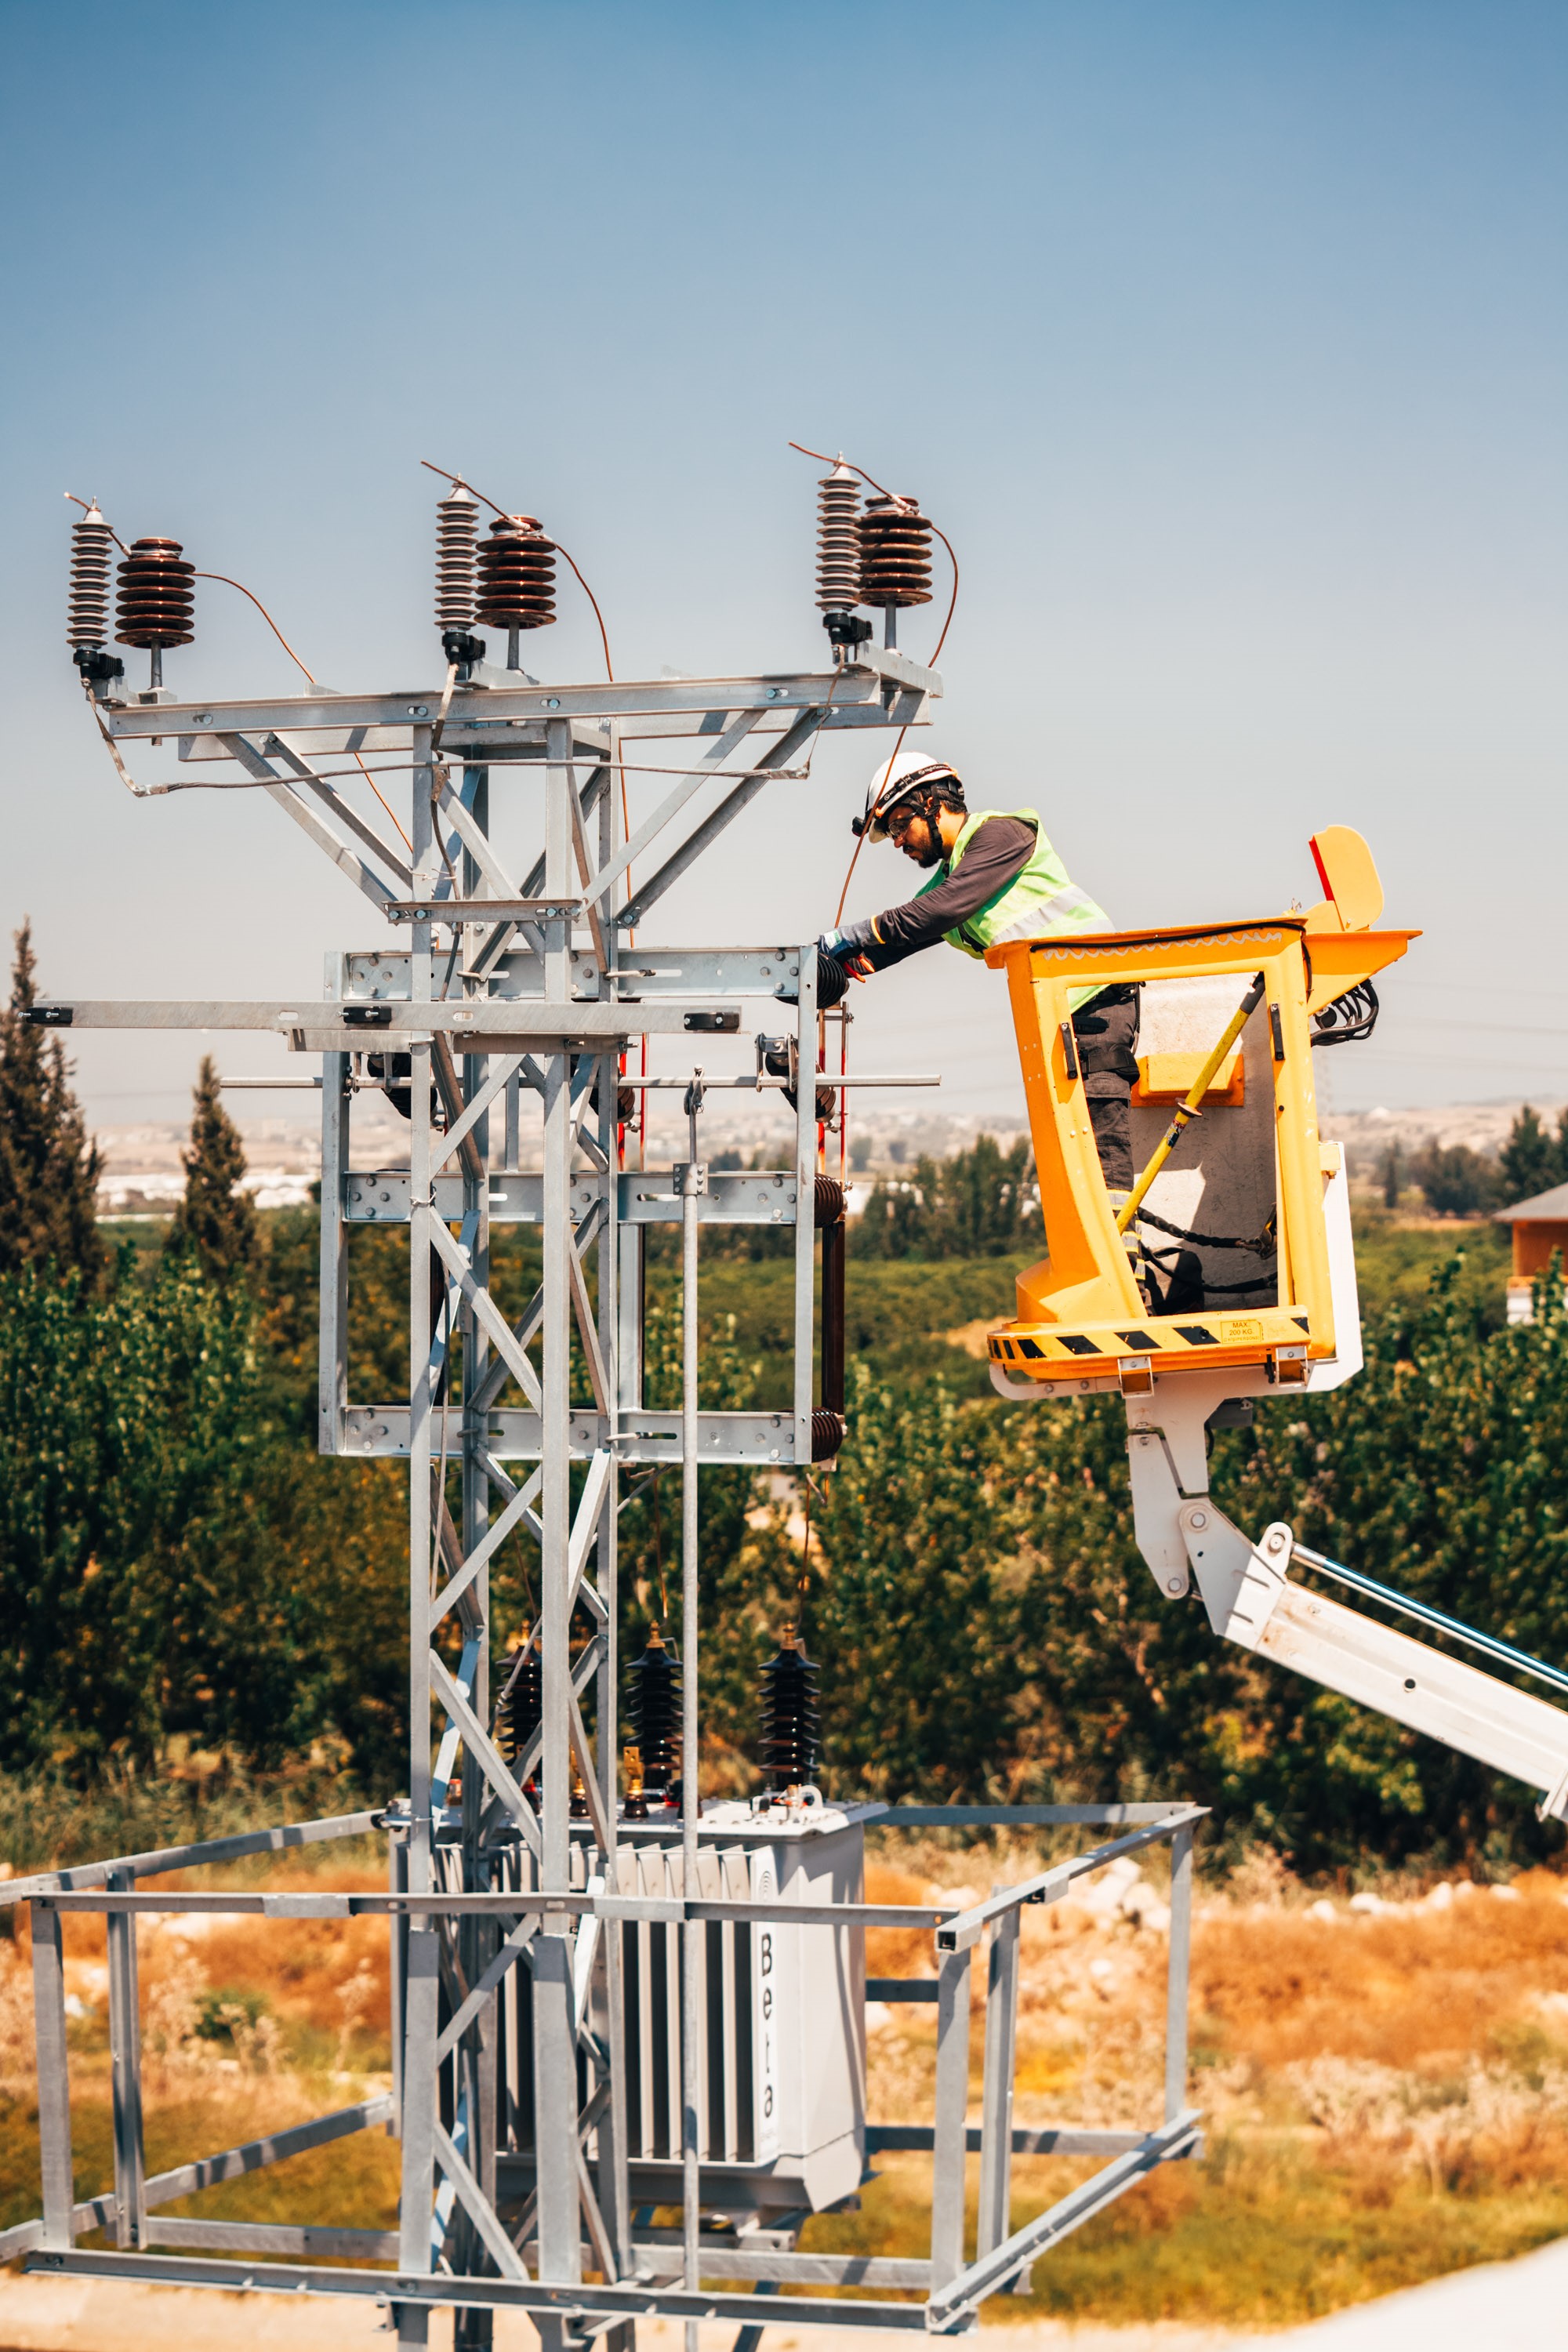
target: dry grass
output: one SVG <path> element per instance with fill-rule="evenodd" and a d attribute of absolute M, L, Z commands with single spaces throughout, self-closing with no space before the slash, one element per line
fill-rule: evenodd
<path fill-rule="evenodd" d="M 1507 1889 L 1437 1888 L 1423 1901 L 1315 1899 L 1265 1863 L 1198 1903 L 1192 1984 L 1193 2101 L 1205 2111 L 1207 2160 L 1167 2168 L 1041 2264 L 1033 2297 L 999 2299 L 989 2315 L 1288 2323 L 1470 2262 L 1511 2255 L 1568 2230 L 1568 1885 L 1551 1872 L 1532 1872 Z M 1023 1914 L 1016 2121 L 1130 2126 L 1159 2116 L 1163 2067 L 1164 1890 L 1127 1868 L 1121 1882 L 1102 1874 L 1085 1901 Z M 879 2120 L 930 2120 L 934 2071 L 933 2011 L 896 2006 L 872 2015 L 871 2112 Z M 924 2229 L 925 2180 L 916 2160 L 886 2158 L 859 2221 L 814 2224 L 812 2242 L 915 2252 Z M 1025 1858 L 925 1852 L 869 1870 L 870 1899 L 906 1902 L 982 1894 Z M 1091 2168 L 1064 2161 L 1021 2164 L 1015 2181 L 1015 2222 L 1021 2222 Z M 931 1974 L 930 1943 L 918 1934 L 882 1930 L 869 1938 L 872 1974 Z M 976 2102 L 982 2044 L 977 2016 L 971 2055 Z"/>
<path fill-rule="evenodd" d="M 1533 1872 L 1507 1890 L 1453 1890 L 1368 1910 L 1313 1898 L 1276 1869 L 1256 1865 L 1199 1900 L 1193 1967 L 1194 2099 L 1205 2112 L 1206 2160 L 1169 2167 L 1041 2263 L 1032 2296 L 998 2299 L 992 2318 L 1039 2314 L 1284 2324 L 1470 2262 L 1510 2255 L 1568 2230 L 1568 1887 L 1552 1873 Z M 388 1950 L 381 1921 L 146 1920 L 141 1935 L 151 2165 L 161 2168 L 363 2095 L 387 2083 Z M 1024 1913 L 1017 2121 L 1141 2125 L 1161 2110 L 1165 1916 L 1156 1859 L 1147 1877 L 1100 1875 L 1082 1901 Z M 190 2213 L 390 2227 L 396 2199 L 396 2147 L 367 2135 L 187 2201 Z M 102 1922 L 75 1915 L 65 1921 L 80 2194 L 110 2180 Z M 29 1972 L 24 1918 L 16 1943 L 0 1942 L 0 2226 L 37 2209 Z M 902 2005 L 871 2012 L 871 2113 L 881 2121 L 930 2120 L 934 2062 L 934 2011 Z M 959 1890 L 974 1896 L 1038 1864 L 1035 1847 L 962 1852 L 912 1843 L 869 1867 L 872 1900 L 918 1902 Z M 859 2212 L 811 2224 L 807 2245 L 915 2252 L 928 2225 L 926 2169 L 919 2158 L 886 2158 Z M 1018 2165 L 1014 2218 L 1021 2222 L 1089 2168 L 1062 2159 Z M 931 1974 L 930 1937 L 892 1929 L 868 1939 L 873 1975 Z M 321 1885 L 321 1858 L 315 1854 L 205 1878 L 205 1884 Z M 375 1867 L 345 1867 L 337 1856 L 333 1884 L 384 1885 Z M 973 2055 L 977 2098 L 981 2046 L 977 2000 Z"/>

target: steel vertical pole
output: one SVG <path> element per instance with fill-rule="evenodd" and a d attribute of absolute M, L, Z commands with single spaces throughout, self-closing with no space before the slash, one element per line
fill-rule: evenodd
<path fill-rule="evenodd" d="M 690 1158 L 678 1172 L 682 1194 L 682 1605 L 681 1621 L 682 1724 L 681 1754 L 683 1895 L 690 1903 L 700 1895 L 698 1864 L 700 1813 L 699 1408 L 698 1200 L 706 1172 L 696 1157 L 698 1094 L 695 1086 L 687 1101 L 690 1117 Z M 682 1931 L 681 2074 L 683 2250 L 685 2284 L 694 2292 L 700 2284 L 700 2108 L 703 2021 L 700 2007 L 705 1928 L 700 1920 L 687 1920 Z M 698 2324 L 686 2322 L 685 2352 L 698 2352 Z"/>
<path fill-rule="evenodd" d="M 1016 1908 L 1003 1915 L 994 1925 L 990 1941 L 986 2009 L 977 2256 L 990 2252 L 1009 2235 L 1013 2115 L 1021 1915 Z"/>
<path fill-rule="evenodd" d="M 39 2139 L 43 2207 L 43 2247 L 49 2251 L 68 2251 L 73 2242 L 74 2171 L 72 2156 L 61 1916 L 47 1900 L 36 1899 L 30 1904 L 30 1918 Z"/>
<path fill-rule="evenodd" d="M 971 1953 L 968 1949 L 943 1957 L 938 1975 L 938 2035 L 934 2116 L 931 2285 L 933 2291 L 946 2285 L 963 2267 L 971 1979 Z"/>
<path fill-rule="evenodd" d="M 141 2035 L 135 1916 L 125 1911 L 110 1911 L 106 1917 L 117 2247 L 128 2250 L 142 2250 L 145 2241 L 145 2169 L 141 2079 Z M 132 1892 L 135 1876 L 127 1871 L 113 1871 L 105 1882 L 111 1890 Z"/>
<path fill-rule="evenodd" d="M 1193 1825 L 1175 1831 L 1171 1844 L 1171 1916 L 1168 1961 L 1164 2104 L 1165 2120 L 1172 2120 L 1187 2107 L 1189 1983 L 1193 1887 Z"/>
<path fill-rule="evenodd" d="M 602 1926 L 606 2012 L 605 2041 L 610 2068 L 608 2111 L 599 2126 L 597 2177 L 599 2201 L 621 2278 L 634 2273 L 629 2189 L 622 1922 L 606 1919 Z M 619 1356 L 623 1312 L 621 1280 L 623 1262 L 619 1185 L 619 1052 L 612 1049 L 601 1062 L 600 1144 L 607 1161 L 605 1214 L 598 1248 L 598 1330 L 608 1377 L 609 1443 L 613 1457 L 618 1453 L 625 1373 Z M 611 1466 L 597 1541 L 597 1583 L 606 1612 L 597 1711 L 600 1780 L 610 1839 L 604 1863 L 607 1887 L 617 1885 L 616 1838 L 619 1758 L 618 1467 Z M 612 725 L 608 748 L 611 777 L 599 801 L 597 854 L 601 868 L 609 864 L 619 845 L 621 812 L 614 769 L 619 730 Z M 608 968 L 612 972 L 620 963 L 621 937 L 614 918 L 626 885 L 615 888 L 604 909 Z M 618 2352 L 633 2352 L 636 2322 L 626 2321 Z"/>
<path fill-rule="evenodd" d="M 431 1134 L 432 1055 L 428 1033 L 410 1032 L 410 1142 L 409 1756 L 409 1829 L 406 1864 L 409 1891 L 426 1894 L 432 1889 L 431 1751 L 429 1643 L 433 1517 L 433 1390 L 430 1373 L 432 1225 L 434 1222 Z M 431 2245 L 437 2088 L 435 2052 L 438 2023 L 438 1931 L 433 1920 L 422 1916 L 410 1919 L 405 1989 L 399 2268 L 411 2274 L 428 2274 L 434 2267 Z M 417 725 L 413 731 L 411 825 L 416 887 L 433 889 L 437 861 L 432 801 L 431 729 Z M 413 927 L 410 962 L 410 998 L 428 1003 L 432 991 L 429 924 Z M 395 2305 L 400 2345 L 425 2345 L 428 2336 L 428 2310 L 416 2305 Z"/>
<path fill-rule="evenodd" d="M 327 1053 L 321 1061 L 322 1139 L 320 1216 L 319 1417 L 318 1443 L 321 1453 L 334 1455 L 343 1450 L 347 1394 L 347 1231 L 343 1214 L 343 1181 L 349 1167 L 350 1110 L 348 1089 L 350 1057 L 346 1053 Z M 330 1003 L 342 1000 L 345 957 L 335 950 L 325 958 L 325 998 Z"/>
<path fill-rule="evenodd" d="M 570 1054 L 563 1043 L 542 1057 L 544 1075 L 542 1226 L 542 1270 L 541 1654 L 542 1658 L 542 1885 L 546 1891 L 568 1891 L 570 1881 L 570 1704 L 569 1612 L 571 1307 L 568 1260 L 571 1142 Z M 577 2070 L 570 1939 L 547 1920 L 533 1948 L 537 2221 L 540 2275 L 552 2283 L 574 2283 L 581 2277 L 581 2232 L 576 2167 Z M 569 721 L 549 721 L 546 728 L 545 891 L 574 896 L 569 793 L 574 790 Z M 544 925 L 544 993 L 548 1002 L 563 1003 L 571 996 L 570 922 L 560 919 Z M 541 2326 L 547 2343 L 559 2342 L 563 2322 Z"/>
<path fill-rule="evenodd" d="M 461 1436 L 462 1540 L 465 1556 L 479 1545 L 489 1526 L 490 1487 L 484 1465 L 484 1424 L 470 1405 L 488 1368 L 489 1340 L 471 1306 L 462 1309 Z M 463 2038 L 459 2070 L 471 2117 L 469 2165 L 488 2201 L 495 2201 L 497 2176 L 496 1997 L 492 1994 Z M 489 1280 L 489 1118 L 486 1113 L 472 1132 L 483 1173 L 463 1176 L 464 1219 L 475 1221 L 470 1263 L 476 1281 L 488 1290 Z M 480 1851 L 485 1790 L 479 1769 L 466 1758 L 462 1781 L 463 1885 L 468 1892 L 489 1892 L 491 1873 Z M 489 1726 L 490 1580 L 487 1565 L 469 1584 L 464 1622 L 479 1636 L 470 1702 L 481 1725 Z M 498 1926 L 491 1918 L 465 1917 L 458 1932 L 459 1958 L 466 1982 L 477 1983 L 500 1943 Z M 494 2314 L 468 2306 L 454 2313 L 454 2352 L 481 2352 L 494 2341 Z M 489 832 L 489 771 L 475 767 L 465 773 L 462 797 L 482 833 Z M 462 2268 L 482 2273 L 491 2267 L 473 2223 L 465 2216 L 458 2236 Z M 486 1057 L 467 1055 L 461 1065 L 462 1093 L 467 1103 L 481 1090 L 489 1070 Z M 461 868 L 464 896 L 478 895 L 483 877 L 472 854 L 465 849 Z"/>
<path fill-rule="evenodd" d="M 797 1018 L 797 1097 L 795 1145 L 796 1213 L 794 1319 L 795 1380 L 795 1461 L 807 1466 L 812 1463 L 812 1423 L 815 1393 L 816 1256 L 815 1196 L 816 1171 L 816 950 L 814 945 L 800 949 Z"/>

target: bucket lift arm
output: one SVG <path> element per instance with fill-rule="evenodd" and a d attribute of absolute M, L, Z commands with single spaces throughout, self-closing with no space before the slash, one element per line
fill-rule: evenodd
<path fill-rule="evenodd" d="M 1315 1560 L 1298 1545 L 1289 1523 L 1273 1522 L 1256 1542 L 1218 1509 L 1208 1492 L 1205 1423 L 1223 1395 L 1235 1394 L 1235 1378 L 1219 1374 L 1161 1381 L 1149 1396 L 1126 1398 L 1136 1538 L 1163 1593 L 1177 1597 L 1194 1582 L 1215 1633 L 1541 1790 L 1542 1816 L 1568 1819 L 1568 1712 L 1290 1580 L 1292 1559 Z"/>

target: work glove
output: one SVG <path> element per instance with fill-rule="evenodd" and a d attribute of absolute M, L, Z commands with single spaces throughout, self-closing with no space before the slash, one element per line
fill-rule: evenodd
<path fill-rule="evenodd" d="M 868 952 L 875 943 L 876 936 L 874 923 L 868 919 L 854 925 L 831 929 L 822 935 L 817 943 L 819 954 L 830 956 L 858 976 L 867 976 L 873 967 L 867 959 Z"/>

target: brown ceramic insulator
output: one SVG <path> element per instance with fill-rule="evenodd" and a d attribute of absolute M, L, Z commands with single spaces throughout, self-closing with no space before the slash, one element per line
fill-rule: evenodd
<path fill-rule="evenodd" d="M 535 518 L 523 516 L 498 518 L 478 547 L 479 586 L 476 620 L 482 625 L 525 630 L 549 625 L 555 620 L 554 543 L 543 535 Z"/>
<path fill-rule="evenodd" d="M 860 600 L 861 548 L 858 482 L 842 462 L 818 484 L 816 604 L 821 612 L 851 610 Z"/>
<path fill-rule="evenodd" d="M 113 536 L 95 503 L 72 529 L 67 636 L 70 647 L 101 647 L 110 638 Z"/>
<path fill-rule="evenodd" d="M 479 504 L 465 486 L 460 484 L 437 504 L 435 614 L 437 626 L 443 631 L 470 629 L 476 618 L 476 553 Z"/>
<path fill-rule="evenodd" d="M 842 1448 L 847 1433 L 847 1424 L 844 1415 L 834 1412 L 819 1408 L 813 1412 L 811 1419 L 811 1458 L 814 1463 L 833 1461 Z"/>
<path fill-rule="evenodd" d="M 815 1181 L 814 1209 L 814 1224 L 817 1230 L 841 1223 L 846 1213 L 846 1195 L 843 1186 L 836 1180 L 818 1174 Z"/>
<path fill-rule="evenodd" d="M 160 649 L 186 645 L 194 639 L 194 567 L 183 560 L 181 542 L 168 538 L 145 538 L 135 541 L 119 567 L 116 642 L 139 648 Z"/>
<path fill-rule="evenodd" d="M 869 499 L 860 523 L 861 573 L 860 599 L 867 606 L 904 607 L 927 604 L 931 598 L 931 525 L 913 500 L 897 501 L 885 496 Z"/>

